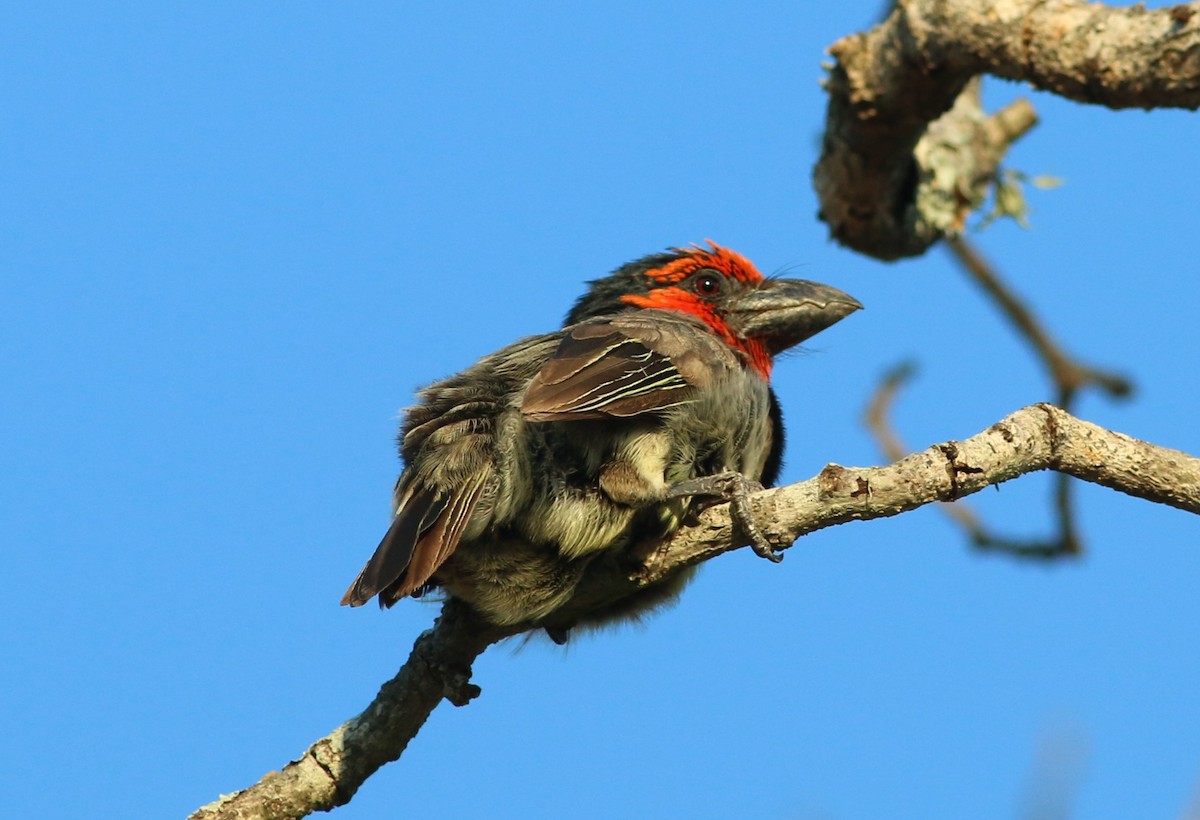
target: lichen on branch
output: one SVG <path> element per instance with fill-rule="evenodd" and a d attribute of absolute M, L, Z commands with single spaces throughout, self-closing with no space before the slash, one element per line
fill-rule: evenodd
<path fill-rule="evenodd" d="M 911 0 L 898 4 L 883 22 L 867 32 L 847 36 L 829 48 L 834 59 L 826 85 L 829 96 L 821 156 L 813 175 L 821 206 L 820 215 L 837 241 L 863 253 L 887 260 L 919 255 L 943 236 L 960 231 L 966 214 L 980 203 L 1009 146 L 1035 123 L 1032 108 L 1022 100 L 989 117 L 981 109 L 972 79 L 984 74 L 1023 82 L 1073 100 L 1115 108 L 1200 108 L 1200 1 L 1157 10 L 1064 0 Z"/>

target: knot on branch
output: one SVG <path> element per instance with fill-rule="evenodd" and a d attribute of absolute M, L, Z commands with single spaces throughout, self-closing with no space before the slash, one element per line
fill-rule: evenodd
<path fill-rule="evenodd" d="M 848 469 L 835 463 L 828 463 L 817 476 L 818 488 L 818 498 L 823 502 L 840 497 L 859 498 L 867 498 L 870 494 L 870 483 L 856 471 Z"/>
<path fill-rule="evenodd" d="M 963 495 L 959 482 L 959 475 L 977 475 L 985 472 L 982 468 L 970 465 L 959 461 L 959 444 L 955 441 L 950 441 L 936 446 L 946 460 L 946 470 L 950 484 L 948 491 L 939 494 L 939 500 L 946 501 L 955 501 Z"/>
<path fill-rule="evenodd" d="M 454 706 L 462 707 L 481 694 L 481 687 L 470 682 L 473 672 L 469 659 L 473 658 L 493 641 L 485 624 L 464 605 L 451 599 L 446 604 L 435 628 L 427 631 L 420 636 L 414 645 L 412 656 L 426 668 L 429 679 L 439 687 L 441 695 Z M 464 634 L 475 638 L 479 645 L 464 652 L 460 642 Z"/>

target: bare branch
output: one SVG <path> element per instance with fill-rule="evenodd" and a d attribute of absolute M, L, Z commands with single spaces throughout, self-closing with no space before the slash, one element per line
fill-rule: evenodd
<path fill-rule="evenodd" d="M 946 238 L 947 247 L 970 277 L 997 305 L 1017 331 L 1031 346 L 1046 368 L 1056 390 L 1056 404 L 1068 412 L 1072 410 L 1078 391 L 1093 385 L 1114 398 L 1127 398 L 1133 391 L 1133 384 L 1122 375 L 1083 364 L 1064 351 L 1034 313 L 1004 281 L 973 244 L 963 237 L 951 235 Z M 976 530 L 971 534 L 975 543 L 982 548 L 996 548 L 1025 556 L 1049 558 L 1080 554 L 1083 549 L 1075 524 L 1073 479 L 1065 473 L 1055 475 L 1054 500 L 1060 535 L 1054 541 L 1029 543 L 1000 538 Z"/>
<path fill-rule="evenodd" d="M 348 802 L 365 780 L 382 766 L 398 758 L 442 698 L 462 707 L 480 692 L 470 681 L 472 662 L 490 645 L 516 632 L 485 624 L 470 608 L 448 600 L 433 628 L 419 636 L 406 663 L 394 678 L 385 683 L 372 703 L 362 712 L 310 746 L 300 758 L 285 765 L 282 770 L 269 772 L 256 784 L 198 809 L 188 820 L 278 820 L 303 817 L 315 811 L 327 811 Z"/>
<path fill-rule="evenodd" d="M 1034 766 L 1023 802 L 1024 810 L 1018 815 L 1026 820 L 1064 820 L 1071 816 L 1090 751 L 1090 739 L 1078 729 L 1061 727 L 1041 740 L 1034 762 Z"/>
<path fill-rule="evenodd" d="M 1002 552 L 1016 557 L 1053 560 L 1078 554 L 1083 550 L 1075 531 L 1070 476 L 1064 473 L 1055 473 L 1055 507 L 1059 528 L 1058 537 L 1051 539 L 1021 539 L 997 535 L 989 529 L 972 507 L 964 502 L 938 502 L 938 508 L 965 531 L 972 545 L 979 550 Z M 900 390 L 916 371 L 913 363 L 902 363 L 886 373 L 870 401 L 865 414 L 865 424 L 877 441 L 886 458 L 892 461 L 898 461 L 910 452 L 891 423 L 890 409 Z"/>
<path fill-rule="evenodd" d="M 896 515 L 935 501 L 952 501 L 1031 472 L 1054 470 L 1137 497 L 1200 514 L 1200 459 L 1182 452 L 1146 443 L 1090 424 L 1046 403 L 1021 409 L 968 440 L 940 443 L 886 467 L 850 468 L 830 463 L 815 479 L 756 494 L 752 500 L 755 515 L 774 544 L 789 543 L 813 531 L 854 520 L 868 520 Z M 638 579 L 647 583 L 731 549 L 736 542 L 725 506 L 702 512 L 697 524 L 680 530 L 663 549 L 649 558 Z"/>
<path fill-rule="evenodd" d="M 946 241 L 947 247 L 970 277 L 993 300 L 1017 331 L 1030 345 L 1045 367 L 1055 387 L 1057 405 L 1069 412 L 1079 390 L 1089 386 L 1097 387 L 1113 397 L 1125 398 L 1132 392 L 1132 384 L 1120 375 L 1081 364 L 1063 350 L 1034 313 L 1008 285 L 971 242 L 961 236 L 949 236 Z M 944 504 L 939 507 L 965 530 L 973 545 L 980 549 L 1000 551 L 1024 558 L 1054 559 L 1082 553 L 1083 548 L 1075 525 L 1073 479 L 1064 472 L 1054 476 L 1054 505 L 1059 531 L 1053 539 L 1019 539 L 997 535 L 988 529 L 977 514 L 966 504 Z M 865 422 L 888 459 L 896 461 L 908 452 L 890 421 L 890 408 L 899 390 L 910 377 L 914 367 L 906 362 L 887 373 L 868 405 Z"/>
<path fill-rule="evenodd" d="M 913 362 L 907 361 L 897 365 L 884 374 L 883 378 L 869 402 L 864 417 L 867 428 L 875 437 L 886 459 L 895 462 L 907 455 L 910 451 L 896 432 L 890 420 L 890 410 L 901 388 L 911 380 L 915 374 L 917 368 Z"/>
<path fill-rule="evenodd" d="M 1021 336 L 1027 340 L 1044 363 L 1056 388 L 1056 404 L 1069 411 L 1077 391 L 1086 386 L 1094 385 L 1113 398 L 1127 398 L 1134 388 L 1129 380 L 1118 374 L 1081 364 L 1062 349 L 1033 313 L 1007 285 L 972 243 L 962 237 L 947 237 L 947 246 L 973 280 L 993 299 Z"/>
<path fill-rule="evenodd" d="M 891 408 L 901 389 L 915 374 L 915 365 L 909 361 L 892 368 L 886 373 L 868 404 L 864 419 L 868 430 L 872 433 L 885 457 L 892 462 L 899 461 L 912 451 L 905 445 L 891 422 Z M 992 540 L 979 518 L 970 506 L 951 502 L 939 503 L 939 508 L 965 530 L 974 544 L 979 545 Z"/>
<path fill-rule="evenodd" d="M 1022 101 L 990 118 L 984 116 L 969 82 L 981 73 L 1025 82 L 1071 99 L 1117 108 L 1200 107 L 1200 0 L 1166 9 L 1118 8 L 1075 0 L 912 0 L 898 5 L 878 27 L 840 40 L 829 49 L 835 61 L 827 81 L 829 100 L 822 155 L 813 174 L 822 213 L 835 239 L 852 248 L 885 260 L 918 255 L 944 235 L 960 229 L 963 209 L 978 203 L 1009 145 L 1034 123 L 1033 111 Z M 959 109 L 936 129 L 930 125 L 953 108 Z"/>
<path fill-rule="evenodd" d="M 1051 405 L 1041 404 L 1022 409 L 968 440 L 942 443 L 885 467 L 849 468 L 831 464 L 813 479 L 753 496 L 754 515 L 775 544 L 789 544 L 802 535 L 836 524 L 896 515 L 934 501 L 950 501 L 1029 472 L 1052 469 L 1150 500 L 1200 514 L 1200 460 L 1181 452 L 1148 444 L 1079 420 Z M 407 662 L 365 711 L 314 744 L 300 758 L 248 788 L 203 807 L 192 815 L 193 820 L 249 820 L 253 818 L 296 818 L 344 804 L 376 769 L 398 758 L 442 697 L 462 706 L 480 691 L 469 682 L 472 661 L 490 645 L 521 630 L 500 630 L 481 622 L 467 607 L 450 600 L 434 628 L 419 637 Z M 683 569 L 745 544 L 732 525 L 727 504 L 704 510 L 696 523 L 681 530 L 632 568 L 616 558 L 589 575 L 565 618 L 659 582 Z"/>

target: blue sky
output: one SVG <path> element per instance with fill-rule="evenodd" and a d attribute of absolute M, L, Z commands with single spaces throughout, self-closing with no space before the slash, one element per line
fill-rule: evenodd
<path fill-rule="evenodd" d="M 860 423 L 861 410 L 883 370 L 909 357 L 922 369 L 896 406 L 896 424 L 913 447 L 967 435 L 1052 392 L 1022 343 L 940 251 L 892 266 L 861 258 L 828 242 L 809 180 L 824 116 L 820 62 L 829 43 L 870 23 L 879 3 L 666 3 L 462 4 L 400 10 L 389 4 L 27 4 L 8 13 L 0 53 L 0 186 L 0 339 L 4 646 L 0 690 L 10 730 L 0 761 L 10 784 L 2 813 L 17 817 L 177 817 L 282 765 L 366 704 L 436 614 L 436 605 L 407 602 L 390 611 L 340 609 L 338 599 L 387 526 L 397 413 L 417 388 L 524 334 L 555 328 L 584 282 L 644 253 L 711 237 L 748 255 L 764 270 L 826 281 L 853 293 L 868 307 L 777 366 L 775 380 L 791 427 L 785 480 L 807 479 L 826 463 L 873 464 L 881 458 Z M 1076 782 L 1075 817 L 1176 817 L 1200 792 L 1200 520 L 1094 487 L 1079 488 L 1086 558 L 1054 567 L 974 554 L 937 509 L 832 529 L 804 539 L 775 567 L 745 551 L 710 562 L 678 606 L 646 624 L 556 646 L 494 647 L 475 667 L 484 695 L 466 709 L 440 708 L 403 757 L 373 777 L 338 817 L 370 818 L 417 812 L 480 817 L 1023 817 L 1038 778 L 1053 770 Z M 1198 454 L 1196 198 L 1200 120 L 1191 112 L 1106 112 L 1034 94 L 1043 122 L 1010 156 L 1012 168 L 1064 178 L 1062 188 L 1030 192 L 1032 229 L 999 223 L 977 240 L 1071 351 L 1134 376 L 1139 393 L 1125 404 L 1086 395 L 1079 415 L 1136 436 Z M 978 499 L 980 513 L 1004 532 L 1036 536 L 1050 526 L 1046 477 L 1029 477 Z M 993 82 L 985 92 L 994 106 L 1022 89 Z"/>

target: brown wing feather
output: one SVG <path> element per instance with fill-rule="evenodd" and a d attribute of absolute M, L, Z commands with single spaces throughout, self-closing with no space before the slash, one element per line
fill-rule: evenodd
<path fill-rule="evenodd" d="M 387 606 L 423 587 L 442 563 L 453 553 L 483 491 L 486 476 L 481 474 L 474 477 L 456 492 L 448 505 L 429 529 L 420 537 L 413 550 L 411 559 L 403 576 L 380 594 L 381 603 Z"/>
<path fill-rule="evenodd" d="M 522 403 L 522 414 L 531 421 L 626 417 L 668 408 L 690 401 L 692 384 L 680 371 L 670 356 L 657 350 L 660 333 L 653 325 L 630 327 L 613 318 L 575 326 L 565 336 L 556 351 L 530 383 Z M 686 333 L 701 332 L 689 324 L 683 324 Z"/>
<path fill-rule="evenodd" d="M 449 493 L 439 493 L 427 487 L 419 490 L 411 490 L 404 496 L 392 524 L 374 553 L 340 601 L 343 605 L 360 606 L 402 578 L 413 557 L 415 548 L 422 537 L 443 515 L 451 501 Z"/>

